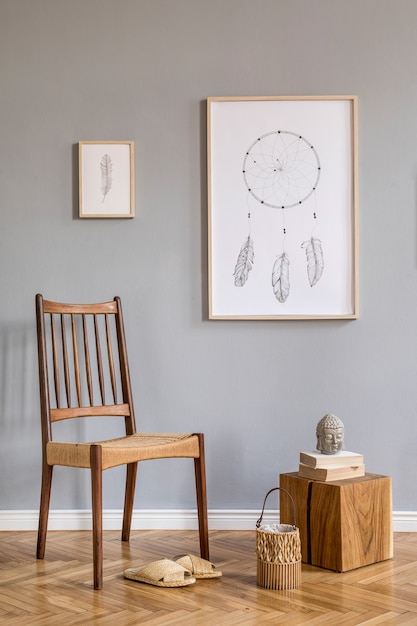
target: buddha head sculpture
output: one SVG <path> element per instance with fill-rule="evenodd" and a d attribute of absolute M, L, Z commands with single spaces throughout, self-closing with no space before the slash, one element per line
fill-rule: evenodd
<path fill-rule="evenodd" d="M 317 450 L 324 454 L 335 454 L 344 449 L 344 426 L 342 421 L 336 416 L 332 414 L 326 414 L 318 423 L 316 428 L 317 444 Z"/>

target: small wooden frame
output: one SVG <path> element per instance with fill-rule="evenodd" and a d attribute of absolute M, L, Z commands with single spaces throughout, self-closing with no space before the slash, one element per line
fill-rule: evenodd
<path fill-rule="evenodd" d="M 134 185 L 134 141 L 80 141 L 79 146 L 79 217 L 84 218 L 133 218 L 135 214 Z"/>

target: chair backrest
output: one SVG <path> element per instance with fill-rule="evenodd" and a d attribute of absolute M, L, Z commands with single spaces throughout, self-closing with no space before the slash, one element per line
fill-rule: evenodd
<path fill-rule="evenodd" d="M 39 293 L 36 297 L 36 307 L 42 436 L 44 445 L 52 439 L 51 423 L 70 418 L 90 416 L 125 416 L 126 435 L 134 434 L 136 430 L 125 336 L 120 298 L 116 296 L 113 301 L 96 304 L 67 304 L 45 300 Z"/>

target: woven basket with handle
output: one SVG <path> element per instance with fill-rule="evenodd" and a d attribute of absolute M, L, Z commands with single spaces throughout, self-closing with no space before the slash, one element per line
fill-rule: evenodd
<path fill-rule="evenodd" d="M 294 500 L 287 490 L 277 487 L 269 490 L 265 497 L 261 515 L 256 524 L 256 545 L 257 567 L 257 585 L 269 589 L 293 589 L 299 586 L 301 579 L 301 546 L 299 530 L 296 526 L 296 516 Z M 276 490 L 280 490 L 286 493 L 291 500 L 293 508 L 293 524 L 268 524 L 267 528 L 262 526 L 262 522 L 266 501 L 270 493 Z"/>

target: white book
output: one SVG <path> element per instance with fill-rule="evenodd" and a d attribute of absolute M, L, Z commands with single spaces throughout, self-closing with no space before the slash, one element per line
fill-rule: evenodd
<path fill-rule="evenodd" d="M 350 467 L 359 466 L 364 463 L 364 458 L 362 454 L 343 450 L 339 452 L 331 455 L 322 453 L 318 451 L 304 452 L 300 452 L 300 462 L 313 468 L 330 468 L 334 466 L 343 467 Z"/>
<path fill-rule="evenodd" d="M 299 463 L 299 476 L 323 482 L 336 481 L 361 477 L 365 475 L 365 464 L 354 466 L 336 466 L 325 468 L 313 468 L 302 463 Z"/>

